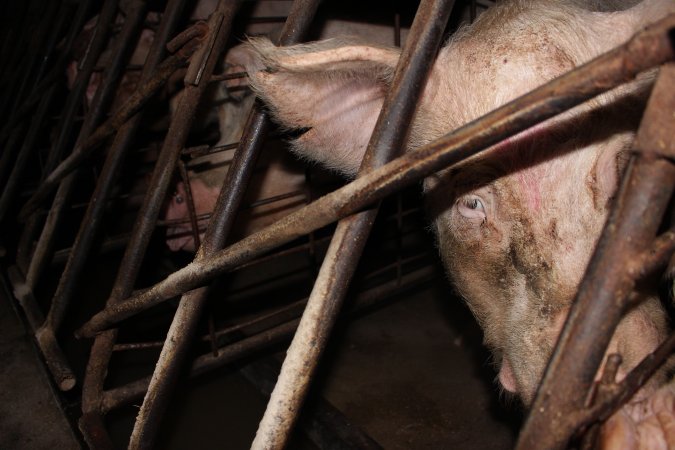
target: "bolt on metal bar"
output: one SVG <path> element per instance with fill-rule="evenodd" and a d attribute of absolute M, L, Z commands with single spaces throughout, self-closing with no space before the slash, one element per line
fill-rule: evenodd
<path fill-rule="evenodd" d="M 252 444 L 252 449 L 279 449 L 285 447 L 298 416 L 314 372 L 337 317 L 378 211 L 377 207 L 341 220 L 332 239 L 297 330 L 288 350 L 278 379 Z M 403 149 L 416 106 L 416 100 L 422 91 L 436 56 L 454 0 L 423 0 L 419 6 L 407 41 L 403 49 L 397 65 L 391 87 L 386 96 L 358 174 L 361 176 L 393 159 Z"/>
<path fill-rule="evenodd" d="M 140 294 L 98 313 L 78 330 L 77 334 L 83 337 L 92 336 L 122 320 L 159 303 L 203 284 L 223 273 L 276 247 L 355 212 L 406 186 L 410 185 L 437 171 L 470 157 L 501 141 L 582 103 L 604 92 L 631 80 L 639 73 L 673 59 L 675 53 L 669 37 L 670 30 L 675 27 L 675 15 L 671 15 L 635 35 L 626 43 L 559 77 L 478 119 L 414 151 L 409 152 L 380 168 L 374 170 L 339 189 L 318 199 L 274 224 L 240 241 L 202 261 L 192 263 Z"/>
<path fill-rule="evenodd" d="M 182 63 L 181 59 L 185 59 L 191 55 L 198 38 L 194 38 L 190 41 L 175 55 L 160 63 L 164 50 L 164 46 L 176 28 L 186 4 L 186 0 L 170 0 L 167 4 L 159 27 L 145 63 L 137 93 L 143 90 L 144 81 L 156 79 L 157 72 L 162 73 L 167 73 L 166 78 Z M 79 425 L 85 437 L 94 433 L 97 430 L 88 428 L 89 418 L 99 416 L 104 382 L 112 347 L 116 338 L 116 334 L 114 330 L 95 339 L 87 366 L 83 386 L 82 406 L 83 417 Z M 122 149 L 128 146 L 141 120 L 141 116 L 137 115 L 128 122 L 117 135 L 101 175 L 102 181 L 114 177 L 114 172 L 119 172 L 122 162 Z M 112 187 L 112 180 L 104 182 L 106 187 L 97 184 L 97 193 L 100 186 L 102 195 L 107 197 Z M 96 204 L 96 214 L 100 216 L 103 211 L 103 201 Z M 124 282 L 118 273 L 117 286 Z M 132 256 L 125 256 L 128 261 Z M 127 252 L 130 245 L 127 241 Z"/>
<path fill-rule="evenodd" d="M 110 65 L 104 74 L 104 80 L 97 90 L 92 102 L 89 112 L 82 126 L 76 142 L 84 142 L 103 117 L 115 93 L 124 68 L 132 53 L 140 34 L 146 12 L 147 2 L 135 0 L 130 5 L 123 28 L 118 37 Z M 29 267 L 27 278 L 29 286 L 35 287 L 51 259 L 57 236 L 56 232 L 66 211 L 79 179 L 79 172 L 74 172 L 64 179 L 58 189 Z M 58 384 L 60 389 L 71 390 L 75 383 L 73 372 L 66 374 L 62 372 L 68 365 L 61 352 L 53 353 L 54 348 L 57 344 L 56 335 L 65 317 L 70 302 L 62 296 L 54 296 L 44 324 L 36 333 L 37 342 L 53 375 L 57 378 L 65 377 L 66 382 Z M 60 372 L 55 373 L 52 369 L 56 369 Z"/>
<path fill-rule="evenodd" d="M 578 426 L 574 419 L 577 412 L 584 409 L 584 399 L 590 389 L 614 330 L 631 303 L 629 298 L 639 272 L 624 263 L 642 255 L 643 250 L 652 244 L 673 191 L 675 180 L 675 141 L 671 138 L 675 132 L 672 119 L 675 112 L 675 64 L 671 63 L 661 68 L 645 111 L 635 142 L 636 153 L 629 164 L 609 217 L 571 308 L 567 319 L 545 372 L 530 413 L 520 436 L 517 449 L 539 448 L 563 449 Z"/>
<path fill-rule="evenodd" d="M 197 324 L 206 302 L 209 289 L 205 287 L 185 294 L 179 304 L 160 355 L 149 387 L 136 421 L 132 435 L 130 448 L 148 448 L 152 446 L 164 411 L 166 410 L 180 370 L 186 357 L 189 346 L 195 334 Z M 235 152 L 213 212 L 202 244 L 195 256 L 195 260 L 200 260 L 212 254 L 223 247 L 233 226 L 236 215 L 241 205 L 246 188 L 251 178 L 269 126 L 267 115 L 257 103 L 253 108 L 249 117 L 239 146 Z M 287 20 L 281 32 L 280 45 L 287 45 L 298 42 L 311 23 L 318 5 L 318 0 L 294 0 Z M 188 72 L 187 78 L 198 80 L 202 78 L 199 71 L 193 70 Z"/>

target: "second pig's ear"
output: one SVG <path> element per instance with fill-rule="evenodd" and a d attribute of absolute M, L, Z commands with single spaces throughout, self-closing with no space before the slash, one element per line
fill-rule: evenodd
<path fill-rule="evenodd" d="M 396 49 L 361 45 L 343 40 L 331 40 L 288 47 L 276 47 L 267 39 L 252 39 L 249 44 L 250 56 L 245 63 L 251 86 L 256 93 L 268 106 L 274 119 L 287 129 L 303 129 L 307 130 L 292 143 L 294 151 L 304 158 L 320 162 L 330 168 L 346 174 L 355 174 L 359 166 L 382 105 L 384 96 L 390 84 L 400 52 Z"/>

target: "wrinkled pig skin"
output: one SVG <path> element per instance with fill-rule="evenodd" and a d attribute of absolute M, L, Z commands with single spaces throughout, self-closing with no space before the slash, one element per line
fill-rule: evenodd
<path fill-rule="evenodd" d="M 465 299 L 480 324 L 498 367 L 500 385 L 530 404 L 606 218 L 628 155 L 653 73 L 497 145 L 478 156 L 428 178 L 424 184 L 442 258 L 458 292 Z M 418 107 L 407 144 L 408 151 L 427 143 L 529 91 L 620 44 L 644 26 L 675 10 L 673 0 L 610 2 L 594 6 L 580 1 L 503 1 L 483 14 L 473 25 L 457 32 L 440 52 Z M 293 151 L 351 176 L 358 168 L 398 58 L 398 50 L 346 40 L 333 40 L 280 49 L 260 39 L 250 41 L 249 52 L 257 57 L 247 68 L 253 89 L 267 103 L 276 120 L 287 128 L 309 129 L 293 142 Z M 653 427 L 661 427 L 664 445 L 675 446 L 672 429 L 673 401 L 669 386 L 654 393 L 667 380 L 664 367 L 606 427 L 606 448 L 631 448 L 631 439 L 648 449 L 660 446 L 645 437 Z M 624 317 L 607 349 L 624 357 L 617 377 L 621 378 L 664 339 L 668 328 L 666 314 L 654 290 L 642 289 L 636 294 L 644 301 Z"/>

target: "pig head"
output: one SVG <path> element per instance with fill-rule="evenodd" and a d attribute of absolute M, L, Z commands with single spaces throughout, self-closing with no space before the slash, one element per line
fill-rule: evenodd
<path fill-rule="evenodd" d="M 562 116 L 508 139 L 478 156 L 430 177 L 424 182 L 441 256 L 458 292 L 464 297 L 485 332 L 485 341 L 494 354 L 502 386 L 530 403 L 608 214 L 610 204 L 626 162 L 649 83 L 649 77 L 599 97 Z M 409 152 L 494 109 L 623 42 L 643 26 L 675 10 L 670 0 L 649 0 L 636 5 L 632 2 L 612 2 L 615 11 L 590 10 L 579 2 L 503 1 L 483 14 L 476 23 L 457 32 L 439 54 L 417 109 L 410 136 L 404 144 Z M 252 40 L 249 45 L 254 60 L 247 68 L 253 89 L 268 105 L 275 119 L 287 128 L 307 129 L 292 145 L 295 152 L 348 175 L 354 174 L 360 163 L 398 59 L 398 50 L 346 40 L 331 40 L 281 49 L 264 40 Z M 624 356 L 620 376 L 633 367 L 663 339 L 667 328 L 665 313 L 654 291 L 637 292 L 645 301 L 627 314 L 616 331 L 609 350 Z M 652 379 L 653 387 L 664 382 L 663 374 Z"/>

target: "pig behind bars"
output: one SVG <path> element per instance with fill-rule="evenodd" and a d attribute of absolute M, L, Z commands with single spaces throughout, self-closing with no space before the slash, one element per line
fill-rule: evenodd
<path fill-rule="evenodd" d="M 530 403 L 603 226 L 620 177 L 624 168 L 653 74 L 597 98 L 568 113 L 504 141 L 480 155 L 430 177 L 424 182 L 441 256 L 458 292 L 464 297 L 484 331 L 485 339 L 499 367 L 499 380 L 502 387 Z M 490 111 L 627 40 L 635 31 L 675 10 L 672 0 L 589 3 L 571 1 L 519 1 L 501 2 L 481 16 L 476 23 L 457 32 L 440 52 L 418 106 L 405 149 L 413 150 Z M 307 130 L 293 142 L 293 150 L 303 157 L 313 159 L 350 176 L 357 171 L 400 53 L 394 49 L 347 40 L 331 40 L 286 48 L 275 48 L 268 40 L 252 40 L 247 68 L 253 89 L 267 103 L 275 119 L 286 128 Z M 604 442 L 608 449 L 639 444 L 643 448 L 675 447 L 675 400 L 668 385 L 665 367 L 605 427 Z M 654 290 L 644 286 L 636 292 L 644 301 L 625 316 L 616 331 L 608 351 L 622 354 L 621 378 L 660 343 L 668 331 L 666 314 Z"/>
<path fill-rule="evenodd" d="M 282 150 L 268 144 L 251 182 L 244 202 L 249 203 L 279 195 L 303 192 L 306 188 L 303 166 Z M 223 83 L 209 92 L 205 107 L 216 111 L 218 117 L 219 139 L 215 146 L 231 144 L 240 140 L 254 98 L 240 78 Z M 190 187 L 197 215 L 200 234 L 204 232 L 208 221 L 205 217 L 213 210 L 233 155 L 234 149 L 192 159 L 189 164 Z M 380 45 L 394 45 L 395 29 L 387 24 L 357 22 L 327 18 L 322 10 L 317 21 L 317 29 L 312 33 L 321 39 L 343 34 L 359 37 Z M 189 220 L 186 187 L 183 181 L 179 181 L 166 209 L 165 219 L 175 221 L 167 230 L 167 245 L 173 251 L 195 251 L 193 234 Z M 304 204 L 303 195 L 296 195 L 243 211 L 238 218 L 233 233 L 235 238 L 249 234 L 270 224 Z M 250 54 L 240 45 L 230 49 L 224 57 L 224 72 L 229 73 L 242 72 L 255 63 Z M 265 1 L 257 3 L 252 13 L 253 17 L 287 16 L 291 2 Z M 274 23 L 261 28 L 260 24 L 245 28 L 248 34 L 278 35 L 281 29 L 280 23 Z M 401 32 L 403 40 L 408 30 L 403 26 Z M 208 0 L 203 0 L 200 4 L 207 4 Z"/>

